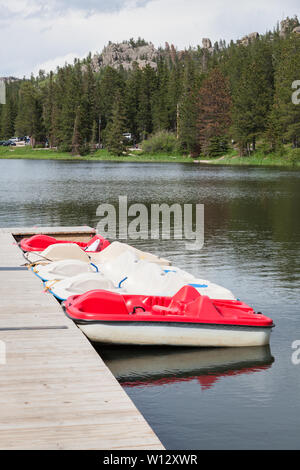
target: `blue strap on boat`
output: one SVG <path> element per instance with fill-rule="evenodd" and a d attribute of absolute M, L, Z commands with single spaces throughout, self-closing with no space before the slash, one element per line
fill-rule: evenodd
<path fill-rule="evenodd" d="M 30 268 L 30 269 L 34 274 L 36 276 L 43 282 L 46 282 L 49 281 L 43 278 L 37 273 L 35 272 L 33 267 Z"/>
<path fill-rule="evenodd" d="M 66 298 L 62 298 L 55 293 L 51 290 L 49 290 L 47 291 L 51 294 L 57 299 L 62 302 L 66 301 L 67 300 Z"/>
<path fill-rule="evenodd" d="M 164 270 L 165 273 L 170 273 L 171 272 L 175 273 L 178 271 L 172 270 Z"/>
<path fill-rule="evenodd" d="M 96 272 L 99 272 L 98 268 L 95 264 L 91 263 L 90 263 L 96 270 Z"/>
<path fill-rule="evenodd" d="M 208 288 L 208 285 L 194 284 L 188 284 L 188 285 L 197 289 L 198 288 Z"/>
<path fill-rule="evenodd" d="M 122 280 L 121 280 L 118 286 L 120 289 L 122 285 L 128 278 L 129 277 L 127 277 L 126 277 Z"/>

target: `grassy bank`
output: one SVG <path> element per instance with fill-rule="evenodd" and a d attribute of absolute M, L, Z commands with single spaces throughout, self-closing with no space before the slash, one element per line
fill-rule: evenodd
<path fill-rule="evenodd" d="M 284 157 L 274 153 L 266 155 L 259 151 L 255 152 L 253 155 L 245 157 L 241 157 L 235 152 L 218 159 L 205 160 L 207 163 L 215 165 L 221 165 L 244 166 L 270 166 L 296 168 L 300 168 L 300 158 L 295 158 L 292 149 L 287 148 Z M 202 159 L 201 161 L 204 163 Z"/>
<path fill-rule="evenodd" d="M 195 160 L 188 156 L 177 154 L 178 155 L 156 154 L 152 155 L 143 153 L 139 151 L 135 151 L 126 156 L 119 157 L 111 155 L 107 150 L 99 150 L 91 155 L 74 157 L 70 153 L 53 150 L 37 149 L 33 149 L 30 147 L 0 147 L 0 159 L 11 159 L 62 160 L 95 161 L 139 162 L 161 162 L 194 163 Z M 220 165 L 249 166 L 268 166 L 289 167 L 300 168 L 300 159 L 294 158 L 292 149 L 287 148 L 284 157 L 274 154 L 265 155 L 258 151 L 250 157 L 239 157 L 237 152 L 233 151 L 229 154 L 219 159 L 202 159 L 200 156 L 196 161 L 202 164 Z"/>
<path fill-rule="evenodd" d="M 83 156 L 73 156 L 69 153 L 65 152 L 60 152 L 55 150 L 37 149 L 33 149 L 30 147 L 14 147 L 10 148 L 6 147 L 0 147 L 0 159 L 24 159 L 53 160 L 68 160 L 91 161 L 108 161 L 131 162 L 171 162 L 190 163 L 194 161 L 191 158 L 183 155 L 174 155 L 158 154 L 152 155 L 139 152 L 130 153 L 129 155 L 120 157 L 111 155 L 107 150 L 99 150 L 91 155 Z"/>

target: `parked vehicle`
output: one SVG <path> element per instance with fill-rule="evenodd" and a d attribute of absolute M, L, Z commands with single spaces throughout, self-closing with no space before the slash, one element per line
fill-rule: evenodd
<path fill-rule="evenodd" d="M 9 139 L 8 141 L 4 141 L 2 144 L 2 146 L 16 146 L 16 143 L 15 142 L 11 142 Z"/>

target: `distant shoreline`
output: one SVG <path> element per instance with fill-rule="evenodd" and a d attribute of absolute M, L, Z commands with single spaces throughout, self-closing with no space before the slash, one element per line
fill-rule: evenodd
<path fill-rule="evenodd" d="M 268 155 L 264 155 L 257 152 L 253 155 L 248 157 L 240 157 L 236 155 L 230 155 L 215 159 L 205 159 L 201 157 L 195 158 L 178 154 L 178 155 L 157 154 L 153 155 L 138 153 L 134 154 L 132 153 L 126 156 L 114 156 L 110 154 L 105 150 L 99 150 L 93 154 L 85 156 L 73 156 L 69 153 L 65 152 L 60 152 L 55 150 L 33 149 L 30 147 L 9 149 L 0 147 L 0 160 L 7 160 L 23 159 L 34 160 L 49 160 L 82 161 L 100 162 L 101 161 L 148 163 L 186 163 L 196 165 L 236 166 L 252 166 L 279 167 L 293 169 L 300 169 L 300 161 L 291 161 L 286 157 L 281 157 L 272 154 Z"/>

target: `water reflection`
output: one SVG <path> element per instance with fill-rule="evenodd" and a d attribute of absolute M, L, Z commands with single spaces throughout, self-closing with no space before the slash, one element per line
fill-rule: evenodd
<path fill-rule="evenodd" d="M 126 348 L 122 347 L 111 347 L 96 345 L 96 348 L 107 365 L 122 385 L 126 387 L 144 387 L 166 385 L 180 382 L 197 381 L 203 390 L 211 389 L 221 378 L 246 374 L 253 374 L 271 368 L 274 360 L 269 346 L 263 347 L 215 349 L 185 349 L 141 347 Z"/>

